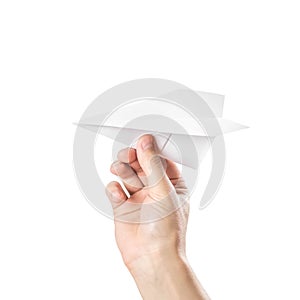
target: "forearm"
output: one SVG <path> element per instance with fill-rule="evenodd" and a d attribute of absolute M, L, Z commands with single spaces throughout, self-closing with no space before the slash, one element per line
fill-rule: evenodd
<path fill-rule="evenodd" d="M 165 256 L 157 255 L 150 258 L 143 258 L 136 262 L 134 266 L 129 269 L 134 278 L 144 300 L 151 300 L 155 299 L 166 300 L 170 299 L 175 300 L 179 299 L 200 300 L 209 299 L 209 298 L 194 274 L 186 259 L 181 257 L 167 254 L 169 255 Z"/>

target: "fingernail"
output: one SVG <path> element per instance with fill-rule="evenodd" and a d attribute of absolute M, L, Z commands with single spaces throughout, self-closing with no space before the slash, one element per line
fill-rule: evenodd
<path fill-rule="evenodd" d="M 123 195 L 118 189 L 114 189 L 111 193 L 111 199 L 113 202 L 117 202 L 124 201 L 123 199 Z"/>
<path fill-rule="evenodd" d="M 116 191 L 114 191 L 113 190 L 112 195 L 114 199 L 119 199 L 121 197 L 120 192 Z"/>
<path fill-rule="evenodd" d="M 151 136 L 147 136 L 143 138 L 141 145 L 143 150 L 153 149 L 154 148 L 153 137 Z"/>

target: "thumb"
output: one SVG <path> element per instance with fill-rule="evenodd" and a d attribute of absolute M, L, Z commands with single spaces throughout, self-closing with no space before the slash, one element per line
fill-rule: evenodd
<path fill-rule="evenodd" d="M 137 147 L 137 157 L 140 165 L 146 177 L 147 186 L 150 190 L 148 191 L 154 195 L 151 196 L 160 196 L 157 198 L 165 197 L 170 191 L 171 183 L 167 175 L 165 170 L 166 164 L 165 160 L 160 157 L 159 154 L 160 152 L 156 143 L 155 138 L 151 135 L 144 135 L 138 140 Z"/>

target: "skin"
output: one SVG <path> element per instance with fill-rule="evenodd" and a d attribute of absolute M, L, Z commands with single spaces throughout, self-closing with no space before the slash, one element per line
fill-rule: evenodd
<path fill-rule="evenodd" d="M 136 149 L 130 148 L 121 150 L 118 155 L 118 161 L 111 166 L 111 172 L 120 177 L 130 196 L 129 199 L 119 182 L 110 182 L 107 187 L 107 194 L 114 211 L 116 241 L 124 262 L 134 279 L 141 294 L 144 299 L 174 300 L 179 299 L 210 299 L 194 274 L 187 260 L 185 248 L 187 227 L 189 211 L 189 205 L 187 199 L 188 191 L 179 171 L 174 163 L 160 158 L 155 140 L 152 135 L 144 135 L 138 141 Z M 153 216 L 153 221 L 143 222 L 145 215 Z M 182 199 L 186 200 L 179 206 L 173 205 Z"/>

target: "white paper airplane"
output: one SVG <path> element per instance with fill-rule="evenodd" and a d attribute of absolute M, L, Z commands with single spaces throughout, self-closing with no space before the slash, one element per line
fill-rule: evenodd
<path fill-rule="evenodd" d="M 231 132 L 246 128 L 248 127 L 222 118 L 224 101 L 224 96 L 216 94 L 203 92 L 197 92 L 202 99 L 207 103 L 216 117 L 214 118 L 201 118 L 198 123 L 190 116 L 180 114 L 170 111 L 170 108 L 164 107 L 160 105 L 160 110 L 163 115 L 169 115 L 165 121 L 158 115 L 146 115 L 141 119 L 134 122 L 127 122 L 124 126 L 124 115 L 127 120 L 132 120 L 136 114 L 134 110 L 130 106 L 118 116 L 114 118 L 109 118 L 101 125 L 97 124 L 97 120 L 103 120 L 105 114 L 92 117 L 87 120 L 83 120 L 75 124 L 83 128 L 101 134 L 121 143 L 126 147 L 135 147 L 135 143 L 139 137 L 147 133 L 154 135 L 160 152 L 160 156 L 189 167 L 196 169 L 216 137 Z M 157 102 L 150 101 L 157 111 Z M 195 149 L 198 155 L 194 155 L 192 149 Z M 146 109 L 151 112 L 151 106 Z M 177 121 L 170 122 L 172 118 Z M 220 126 L 215 126 L 216 122 Z M 209 131 L 205 130 L 209 127 Z"/>

